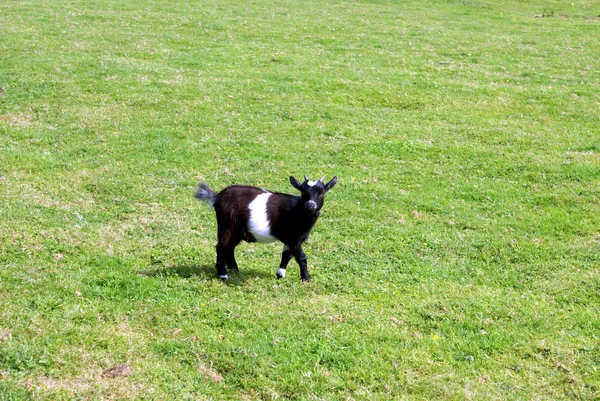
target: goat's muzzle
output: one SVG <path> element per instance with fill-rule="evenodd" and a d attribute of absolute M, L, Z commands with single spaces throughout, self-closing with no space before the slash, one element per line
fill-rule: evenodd
<path fill-rule="evenodd" d="M 311 200 L 310 200 L 306 202 L 305 206 L 307 210 L 311 212 L 315 212 L 317 209 L 317 204 L 315 201 Z"/>

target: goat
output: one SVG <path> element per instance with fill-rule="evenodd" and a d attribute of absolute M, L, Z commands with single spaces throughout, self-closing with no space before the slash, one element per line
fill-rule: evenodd
<path fill-rule="evenodd" d="M 308 239 L 310 232 L 317 220 L 324 202 L 324 194 L 336 185 L 337 180 L 335 176 L 325 184 L 322 177 L 317 181 L 310 181 L 305 174 L 303 184 L 290 175 L 290 184 L 301 192 L 300 196 L 268 191 L 257 187 L 237 185 L 228 186 L 219 193 L 214 192 L 207 184 L 200 182 L 194 197 L 207 203 L 215 209 L 218 229 L 218 242 L 216 246 L 216 268 L 218 277 L 223 280 L 228 280 L 226 265 L 231 270 L 239 270 L 234 255 L 234 248 L 243 240 L 247 242 L 271 242 L 278 240 L 284 244 L 280 265 L 276 272 L 277 278 L 285 278 L 287 265 L 293 256 L 300 268 L 301 281 L 311 281 L 307 266 L 307 257 L 302 249 L 302 244 Z"/>

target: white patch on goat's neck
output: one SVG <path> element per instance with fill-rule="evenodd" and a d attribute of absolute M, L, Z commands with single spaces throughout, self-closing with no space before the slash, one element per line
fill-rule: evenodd
<path fill-rule="evenodd" d="M 250 212 L 248 225 L 249 231 L 254 237 L 257 242 L 272 242 L 277 239 L 271 234 L 270 228 L 270 224 L 267 213 L 267 203 L 272 193 L 267 192 L 258 195 L 248 206 Z"/>

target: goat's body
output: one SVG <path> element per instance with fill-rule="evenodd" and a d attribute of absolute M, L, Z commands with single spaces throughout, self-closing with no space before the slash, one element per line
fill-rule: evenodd
<path fill-rule="evenodd" d="M 197 196 L 200 199 L 206 201 L 214 207 L 223 236 L 232 239 L 224 242 L 233 242 L 237 244 L 243 240 L 247 242 L 271 242 L 278 240 L 289 246 L 293 242 L 300 238 L 303 243 L 307 238 L 319 215 L 312 216 L 303 211 L 300 197 L 288 194 L 271 192 L 258 187 L 232 185 L 215 194 L 211 200 Z"/>
<path fill-rule="evenodd" d="M 231 269 L 238 270 L 234 254 L 234 249 L 241 241 L 252 242 L 272 242 L 279 239 L 284 245 L 281 262 L 277 273 L 277 277 L 283 277 L 288 263 L 293 256 L 300 266 L 302 280 L 309 281 L 310 277 L 306 267 L 306 256 L 302 250 L 301 244 L 306 241 L 319 215 L 319 210 L 307 211 L 302 202 L 302 197 L 283 193 L 271 192 L 261 188 L 248 186 L 234 185 L 227 187 L 218 193 L 214 192 L 205 184 L 201 183 L 195 196 L 214 207 L 218 225 L 217 261 L 216 266 L 219 277 L 225 280 L 228 276 L 224 265 Z"/>

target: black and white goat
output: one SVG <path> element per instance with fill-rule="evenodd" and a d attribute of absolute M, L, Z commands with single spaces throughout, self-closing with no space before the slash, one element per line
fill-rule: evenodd
<path fill-rule="evenodd" d="M 234 185 L 227 187 L 217 194 L 204 183 L 199 184 L 195 197 L 214 207 L 217 219 L 218 235 L 216 266 L 218 277 L 224 280 L 228 279 L 226 264 L 229 269 L 238 270 L 234 254 L 235 247 L 243 240 L 249 242 L 271 242 L 278 240 L 284 244 L 280 265 L 276 273 L 278 278 L 285 277 L 287 265 L 293 256 L 300 267 L 300 276 L 303 281 L 311 281 L 307 268 L 307 258 L 302 249 L 302 243 L 306 241 L 319 215 L 324 202 L 324 194 L 336 185 L 338 177 L 333 177 L 329 182 L 323 183 L 323 177 L 317 181 L 311 181 L 306 176 L 303 183 L 290 176 L 291 185 L 301 192 L 301 196 L 272 192 L 257 187 Z"/>

